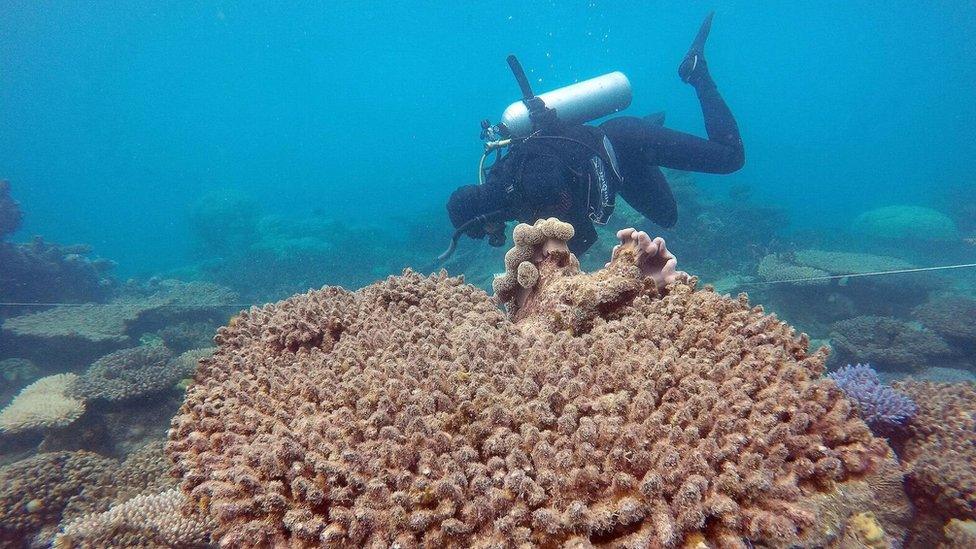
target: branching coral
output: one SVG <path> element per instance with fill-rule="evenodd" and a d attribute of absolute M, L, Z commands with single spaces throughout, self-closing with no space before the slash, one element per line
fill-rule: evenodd
<path fill-rule="evenodd" d="M 203 363 L 170 432 L 168 450 L 190 501 L 216 520 L 215 538 L 225 545 L 359 546 L 469 546 L 594 544 L 673 547 L 698 537 L 720 546 L 818 544 L 840 534 L 856 490 L 859 510 L 885 517 L 884 531 L 897 535 L 904 497 L 898 472 L 885 442 L 872 434 L 834 384 L 822 379 L 823 353 L 807 354 L 808 340 L 741 297 L 730 299 L 677 280 L 661 290 L 641 273 L 638 249 L 624 246 L 607 268 L 588 276 L 577 271 L 571 254 L 547 254 L 535 266 L 539 276 L 510 321 L 483 292 L 443 274 L 425 277 L 409 271 L 355 292 L 330 287 L 244 312 L 217 334 L 217 352 Z M 530 258 L 526 255 L 506 264 L 509 275 Z"/>
<path fill-rule="evenodd" d="M 80 517 L 69 523 L 55 539 L 53 547 L 60 549 L 83 547 L 116 547 L 139 548 L 178 547 L 183 548 L 210 547 L 209 531 L 212 526 L 206 518 L 197 513 L 183 513 L 186 497 L 177 489 L 171 489 L 158 494 L 139 495 L 104 512 Z"/>
<path fill-rule="evenodd" d="M 900 430 L 917 413 L 917 405 L 905 395 L 882 383 L 876 371 L 866 364 L 858 364 L 846 366 L 828 375 L 857 406 L 863 419 L 876 433 L 885 434 Z"/>

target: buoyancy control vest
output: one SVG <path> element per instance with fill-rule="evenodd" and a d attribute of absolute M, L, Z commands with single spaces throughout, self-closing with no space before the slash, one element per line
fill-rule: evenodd
<path fill-rule="evenodd" d="M 594 223 L 605 225 L 613 213 L 616 193 L 622 182 L 618 161 L 611 142 L 599 128 L 582 125 L 564 125 L 556 123 L 542 131 L 512 144 L 509 149 L 488 171 L 488 185 L 499 185 L 504 195 L 504 207 L 514 217 L 531 221 L 534 212 L 544 211 L 551 201 L 558 198 L 552 195 L 563 185 L 571 193 L 574 208 L 583 207 L 585 216 Z M 539 166 L 554 166 L 562 168 L 560 173 L 540 172 Z"/>

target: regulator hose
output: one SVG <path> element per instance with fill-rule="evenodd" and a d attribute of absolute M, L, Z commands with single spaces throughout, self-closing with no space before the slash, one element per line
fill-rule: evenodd
<path fill-rule="evenodd" d="M 437 258 L 438 263 L 442 263 L 452 256 L 456 249 L 457 243 L 461 236 L 467 229 L 476 224 L 482 224 L 499 217 L 503 214 L 504 210 L 501 209 L 477 216 L 466 222 L 456 229 L 452 235 L 449 247 L 441 254 Z"/>

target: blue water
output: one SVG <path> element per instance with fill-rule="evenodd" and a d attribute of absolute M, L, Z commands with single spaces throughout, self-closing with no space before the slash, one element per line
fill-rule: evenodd
<path fill-rule="evenodd" d="M 190 241 L 186 220 L 188 206 L 209 189 L 232 187 L 254 196 L 267 214 L 304 215 L 317 208 L 340 219 L 379 221 L 394 215 L 428 216 L 431 226 L 444 227 L 443 203 L 454 186 L 474 181 L 480 148 L 477 125 L 482 118 L 495 118 L 518 94 L 503 58 L 517 53 L 540 91 L 617 69 L 629 75 L 636 93 L 629 115 L 666 110 L 670 127 L 703 134 L 701 116 L 693 90 L 679 81 L 674 70 L 706 11 L 717 10 L 707 52 L 712 73 L 739 121 L 747 151 L 747 167 L 731 176 L 699 176 L 699 187 L 718 193 L 735 184 L 751 184 L 759 201 L 787 208 L 795 224 L 823 228 L 842 226 L 866 208 L 895 203 L 932 204 L 944 199 L 943 186 L 971 184 L 976 152 L 974 85 L 976 81 L 976 5 L 969 2 L 683 3 L 497 2 L 452 8 L 440 3 L 339 2 L 301 7 L 251 2 L 153 3 L 7 2 L 0 13 L 0 174 L 10 180 L 28 215 L 20 239 L 39 233 L 54 241 L 92 243 L 97 254 L 119 261 L 118 274 L 146 274 L 186 264 Z"/>
<path fill-rule="evenodd" d="M 942 535 L 944 519 L 972 519 L 973 421 L 976 366 L 976 53 L 976 1 L 676 2 L 415 2 L 337 1 L 296 5 L 277 2 L 111 2 L 0 0 L 0 172 L 24 216 L 23 228 L 9 236 L 17 208 L 0 183 L 0 413 L 32 383 L 49 375 L 71 373 L 136 392 L 113 403 L 86 393 L 84 419 L 8 432 L 0 416 L 0 517 L 31 514 L 30 520 L 0 522 L 0 542 L 44 546 L 69 518 L 69 489 L 52 488 L 61 467 L 7 477 L 8 465 L 60 450 L 85 450 L 121 460 L 153 441 L 158 455 L 194 371 L 197 385 L 249 376 L 260 398 L 229 382 L 197 414 L 267 403 L 266 386 L 283 395 L 278 379 L 299 367 L 331 368 L 328 355 L 345 332 L 374 359 L 371 338 L 406 345 L 409 357 L 448 356 L 441 344 L 414 351 L 417 333 L 373 334 L 348 320 L 387 302 L 370 296 L 340 321 L 290 324 L 285 312 L 253 340 L 217 337 L 223 358 L 199 369 L 219 330 L 242 309 L 331 283 L 357 289 L 410 266 L 428 272 L 453 233 L 444 206 L 454 188 L 477 181 L 481 119 L 497 119 L 520 94 L 504 58 L 517 53 L 537 93 L 620 69 L 630 77 L 635 99 L 625 114 L 639 116 L 665 110 L 668 127 L 705 136 L 698 98 L 675 72 L 706 13 L 716 11 L 706 53 L 711 73 L 739 123 L 746 152 L 745 168 L 724 176 L 667 172 L 679 204 L 676 227 L 659 229 L 622 203 L 581 265 L 585 271 L 601 267 L 615 242 L 613 230 L 631 225 L 664 236 L 682 268 L 725 295 L 742 293 L 831 351 L 823 368 L 870 362 L 879 379 L 847 390 L 865 420 L 921 421 L 908 435 L 874 429 L 898 451 L 916 507 L 906 547 L 932 547 Z M 446 269 L 488 290 L 507 250 L 464 237 Z M 666 353 L 707 367 L 714 354 L 682 344 L 711 317 L 677 300 L 666 306 L 667 333 L 694 317 Z M 565 297 L 570 317 L 583 311 L 632 329 L 628 287 L 620 277 L 612 302 L 594 306 L 589 290 Z M 909 376 L 951 384 L 911 389 L 926 417 L 909 419 L 909 404 L 878 386 Z M 895 204 L 927 208 L 901 210 L 901 224 L 864 221 L 864 213 Z M 791 360 L 777 359 L 777 385 L 807 383 Z M 558 338 L 617 331 L 546 326 L 531 314 L 528 332 L 559 328 Z M 940 453 L 918 469 L 905 449 L 921 441 Z M 733 319 L 716 337 L 759 339 L 754 330 Z M 449 347 L 483 341 L 466 326 L 451 326 Z M 268 346 L 241 354 L 231 376 L 219 370 L 235 345 Z M 700 482 L 689 478 L 674 502 L 693 501 Z M 170 477 L 147 469 L 138 475 L 110 475 L 117 482 Z M 93 483 L 72 480 L 72 490 L 109 494 Z M 742 356 L 780 357 L 774 332 L 769 348 Z M 633 529 L 620 525 L 610 532 L 590 532 L 607 542 Z M 711 374 L 716 381 L 737 359 L 725 356 Z M 261 362 L 260 355 L 282 343 L 281 360 Z M 937 273 L 912 269 L 955 264 L 969 267 Z M 209 509 L 229 517 L 247 506 L 236 504 Z M 797 414 L 778 414 L 793 430 L 808 412 Z M 422 300 L 424 315 L 453 301 Z M 88 244 L 85 248 L 37 245 L 32 235 L 63 245 Z M 253 482 L 236 464 L 231 484 Z M 181 427 L 173 439 L 206 440 Z M 230 386 L 245 392 L 240 399 L 221 399 Z M 671 373 L 656 374 L 658 388 L 671 386 Z M 653 406 L 672 407 L 671 388 Z M 832 470 L 831 457 L 816 462 L 816 469 Z M 901 415 L 881 414 L 892 399 Z M 816 358 L 803 361 L 803 369 L 821 367 Z M 273 377 L 268 386 L 248 369 Z M 906 508 L 892 499 L 892 517 Z M 656 507 L 655 524 L 669 523 Z M 885 479 L 885 498 L 897 495 Z M 208 467 L 223 458 L 203 455 Z M 584 402 L 578 409 L 607 410 Z M 206 491 L 195 502 L 208 507 Z"/>

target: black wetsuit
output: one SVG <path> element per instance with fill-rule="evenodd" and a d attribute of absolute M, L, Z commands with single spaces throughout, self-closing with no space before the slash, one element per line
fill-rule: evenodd
<path fill-rule="evenodd" d="M 540 218 L 557 217 L 572 224 L 577 232 L 569 244 L 573 253 L 582 254 L 595 242 L 597 236 L 593 223 L 593 177 L 588 161 L 602 151 L 601 143 L 604 135 L 609 139 L 619 168 L 614 171 L 605 155 L 603 164 L 613 195 L 618 194 L 645 217 L 663 227 L 672 227 L 677 220 L 677 210 L 673 196 L 660 167 L 707 173 L 729 173 L 738 170 L 744 164 L 744 151 L 736 121 L 708 75 L 694 84 L 702 109 L 708 139 L 666 128 L 651 120 L 632 117 L 613 118 L 597 126 L 554 126 L 539 133 L 539 139 L 532 138 L 514 147 L 491 168 L 482 191 L 486 204 L 497 202 L 506 210 L 506 219 L 532 223 Z"/>

